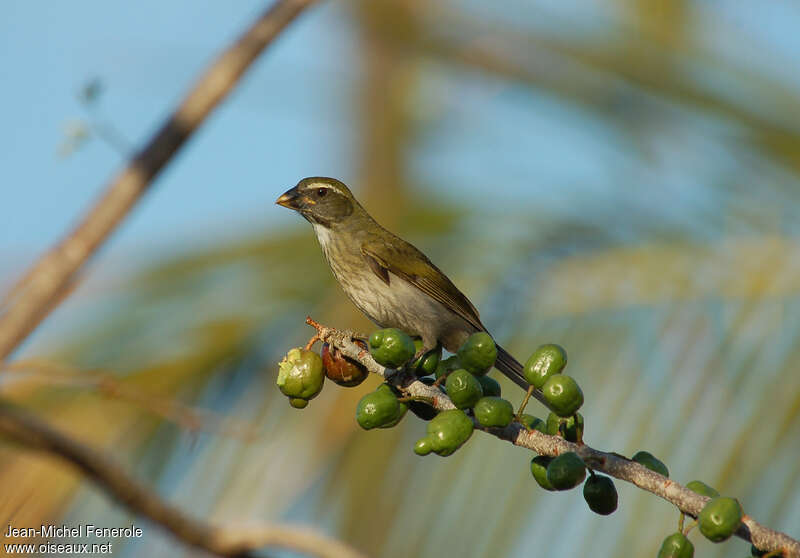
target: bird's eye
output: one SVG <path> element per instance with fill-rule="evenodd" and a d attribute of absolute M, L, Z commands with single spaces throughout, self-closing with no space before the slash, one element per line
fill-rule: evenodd
<path fill-rule="evenodd" d="M 327 194 L 328 190 L 327 188 L 319 188 L 317 191 L 317 196 L 319 197 L 323 197 Z"/>

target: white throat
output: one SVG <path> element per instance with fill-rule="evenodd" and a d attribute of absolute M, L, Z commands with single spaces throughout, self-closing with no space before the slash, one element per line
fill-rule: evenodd
<path fill-rule="evenodd" d="M 329 229 L 319 224 L 314 223 L 313 228 L 318 240 L 321 247 L 325 253 L 327 255 L 331 232 Z"/>

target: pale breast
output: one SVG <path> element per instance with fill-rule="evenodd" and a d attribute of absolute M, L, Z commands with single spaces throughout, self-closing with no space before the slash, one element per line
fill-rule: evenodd
<path fill-rule="evenodd" d="M 334 276 L 352 302 L 372 321 L 381 327 L 397 327 L 412 335 L 421 336 L 427 345 L 433 346 L 438 341 L 444 341 L 443 336 L 445 332 L 473 330 L 464 320 L 440 303 L 400 277 L 390 272 L 388 285 L 372 271 L 356 247 L 342 244 L 332 236 L 330 230 L 318 225 L 315 228 L 319 242 Z"/>

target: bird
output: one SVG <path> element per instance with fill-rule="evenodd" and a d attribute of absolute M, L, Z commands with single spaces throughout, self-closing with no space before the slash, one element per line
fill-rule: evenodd
<path fill-rule="evenodd" d="M 330 177 L 306 177 L 279 197 L 275 203 L 295 211 L 311 223 L 321 249 L 334 277 L 353 304 L 374 323 L 382 328 L 397 328 L 422 339 L 421 354 L 440 345 L 453 354 L 474 332 L 488 332 L 481 321 L 476 307 L 432 261 L 413 245 L 385 229 L 370 216 L 343 182 Z M 530 385 L 523 375 L 523 365 L 497 343 L 496 369 L 527 391 Z M 542 402 L 541 393 L 536 390 L 532 394 Z"/>

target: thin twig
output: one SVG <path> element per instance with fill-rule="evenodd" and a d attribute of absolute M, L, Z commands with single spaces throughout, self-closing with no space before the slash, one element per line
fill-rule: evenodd
<path fill-rule="evenodd" d="M 41 359 L 26 359 L 15 361 L 0 367 L 0 372 L 26 373 L 25 379 L 31 378 L 47 385 L 62 385 L 94 390 L 103 397 L 128 402 L 175 424 L 191 432 L 205 431 L 233 437 L 248 442 L 254 441 L 258 436 L 258 430 L 255 425 L 227 417 L 206 409 L 196 408 L 169 397 L 159 397 L 121 381 L 117 375 L 101 370 L 85 370 Z"/>
<path fill-rule="evenodd" d="M 216 555 L 241 557 L 254 555 L 253 551 L 267 546 L 283 548 L 325 558 L 363 558 L 361 553 L 339 541 L 327 537 L 309 528 L 287 525 L 261 525 L 249 527 L 211 525 L 190 517 L 177 508 L 165 502 L 156 494 L 133 479 L 115 462 L 102 453 L 80 443 L 54 429 L 35 416 L 0 399 L 0 434 L 28 448 L 46 452 L 68 461 L 111 496 L 130 509 L 164 528 L 182 542 L 202 549 Z"/>
<path fill-rule="evenodd" d="M 53 303 L 83 265 L 95 252 L 148 189 L 158 174 L 210 113 L 225 97 L 264 48 L 272 42 L 288 24 L 315 0 L 279 0 L 267 10 L 212 64 L 161 128 L 107 187 L 104 194 L 75 229 L 45 255 L 17 282 L 0 305 L 4 311 L 0 318 L 0 362 L 4 362 L 11 353 L 36 327 L 54 307 Z"/>
<path fill-rule="evenodd" d="M 547 435 L 535 430 L 529 430 L 522 424 L 515 422 L 504 428 L 485 428 L 474 422 L 476 428 L 519 446 L 532 450 L 540 455 L 557 456 L 566 452 L 575 452 L 593 469 L 630 483 L 656 495 L 673 504 L 683 513 L 695 518 L 710 499 L 688 489 L 682 485 L 618 454 L 600 451 L 584 444 L 571 443 L 560 437 Z M 786 558 L 800 558 L 800 541 L 758 523 L 746 514 L 736 534 L 762 550 L 781 551 Z M 337 349 L 347 357 L 358 360 L 370 372 L 388 379 L 387 369 L 376 362 L 369 353 L 352 341 L 350 332 L 324 326 L 308 318 L 306 322 L 314 326 L 320 339 Z M 455 409 L 455 405 L 442 391 L 408 375 L 396 374 L 392 370 L 391 379 L 406 397 L 424 397 L 429 399 L 433 407 L 439 410 Z"/>
<path fill-rule="evenodd" d="M 319 337 L 315 334 L 308 342 L 305 347 L 305 350 L 310 350 L 313 346 L 319 339 Z"/>
<path fill-rule="evenodd" d="M 516 418 L 518 422 L 522 422 L 522 416 L 527 405 L 535 389 L 535 388 L 532 384 L 528 389 L 525 396 L 518 409 L 516 414 Z"/>

